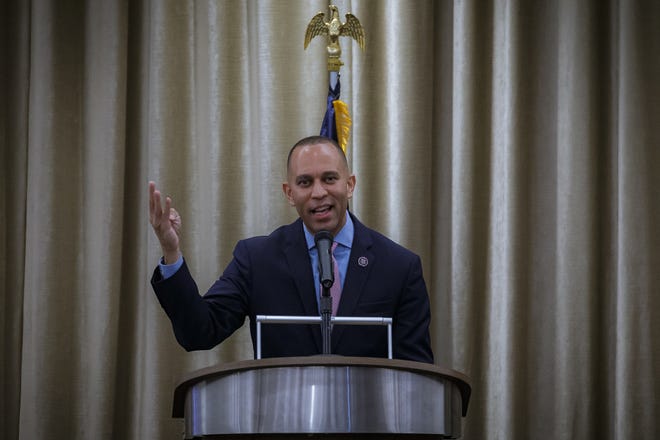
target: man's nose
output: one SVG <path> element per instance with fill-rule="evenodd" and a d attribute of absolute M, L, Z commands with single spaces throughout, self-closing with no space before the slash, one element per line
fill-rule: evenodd
<path fill-rule="evenodd" d="M 328 193 L 327 192 L 323 184 L 320 180 L 315 180 L 312 189 L 312 197 L 318 198 L 324 196 Z"/>

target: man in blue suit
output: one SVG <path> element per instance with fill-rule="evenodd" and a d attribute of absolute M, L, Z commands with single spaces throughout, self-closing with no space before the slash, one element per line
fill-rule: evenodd
<path fill-rule="evenodd" d="M 430 314 L 429 299 L 418 256 L 377 232 L 364 226 L 348 209 L 348 202 L 352 197 L 356 179 L 350 172 L 346 158 L 341 148 L 331 139 L 314 135 L 301 140 L 292 147 L 287 162 L 287 180 L 283 185 L 284 195 L 299 214 L 299 220 L 276 229 L 271 235 L 240 240 L 234 249 L 233 258 L 219 279 L 201 296 L 182 256 L 179 245 L 180 217 L 167 196 L 163 208 L 160 193 L 153 182 L 149 183 L 150 203 L 150 221 L 161 245 L 163 257 L 151 280 L 157 298 L 170 319 L 178 342 L 187 350 L 211 349 L 243 325 L 245 318 L 249 316 L 253 347 L 255 343 L 256 315 L 319 315 L 319 296 L 320 286 L 314 237 L 319 230 L 331 231 L 337 246 L 334 252 L 342 288 L 336 316 L 389 317 L 393 319 L 393 358 L 433 363 L 429 332 Z M 262 330 L 262 357 L 302 356 L 322 353 L 321 325 L 278 324 L 264 326 Z M 387 357 L 387 333 L 385 327 L 335 325 L 332 330 L 332 353 L 346 356 Z"/>

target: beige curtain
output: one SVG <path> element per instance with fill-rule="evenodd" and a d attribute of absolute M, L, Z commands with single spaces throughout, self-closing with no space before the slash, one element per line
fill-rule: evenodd
<path fill-rule="evenodd" d="M 358 183 L 351 209 L 365 222 L 421 255 L 432 302 L 432 338 L 438 364 L 467 373 L 474 389 L 464 427 L 464 439 L 654 439 L 660 435 L 660 172 L 660 2 L 616 0 L 457 0 L 423 1 L 337 0 L 341 14 L 352 11 L 366 28 L 366 52 L 343 40 L 342 94 L 355 120 L 348 156 Z M 147 181 L 153 180 L 172 197 L 183 218 L 184 253 L 202 290 L 225 268 L 237 239 L 267 232 L 296 217 L 281 194 L 286 152 L 301 137 L 319 132 L 327 91 L 324 41 L 316 39 L 303 51 L 306 22 L 328 1 L 232 1 L 8 0 L 0 8 L 1 47 L 0 336 L 0 437 L 5 439 L 180 438 L 181 421 L 170 417 L 173 388 L 182 375 L 201 367 L 253 357 L 246 328 L 212 351 L 187 353 L 179 347 L 148 283 L 160 251 L 147 220 Z"/>

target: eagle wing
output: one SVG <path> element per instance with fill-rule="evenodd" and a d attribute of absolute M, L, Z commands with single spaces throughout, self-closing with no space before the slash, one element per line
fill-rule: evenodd
<path fill-rule="evenodd" d="M 324 20 L 325 12 L 318 12 L 311 20 L 308 25 L 305 35 L 304 44 L 304 49 L 306 49 L 311 40 L 315 37 L 320 35 L 324 35 L 328 33 L 328 26 Z"/>
<path fill-rule="evenodd" d="M 357 42 L 360 48 L 364 50 L 365 46 L 365 39 L 364 30 L 358 19 L 352 13 L 346 13 L 346 21 L 341 28 L 340 32 L 340 36 L 348 36 L 354 38 Z"/>

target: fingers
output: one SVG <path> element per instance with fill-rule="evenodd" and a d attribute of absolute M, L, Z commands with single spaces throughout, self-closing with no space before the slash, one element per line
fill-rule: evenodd
<path fill-rule="evenodd" d="M 161 212 L 161 216 L 163 216 L 167 218 L 167 220 L 170 220 L 172 208 L 172 201 L 170 197 L 168 196 L 169 197 L 165 197 L 165 209 Z"/>
<path fill-rule="evenodd" d="M 181 218 L 178 212 L 173 208 L 172 207 L 169 213 L 169 221 L 175 232 L 178 236 L 178 234 L 181 228 Z"/>
<path fill-rule="evenodd" d="M 149 182 L 149 200 L 150 220 L 151 224 L 155 227 L 159 225 L 161 220 L 162 214 L 162 209 L 160 196 L 160 192 L 156 188 L 154 182 Z"/>
<path fill-rule="evenodd" d="M 161 194 L 153 181 L 149 181 L 149 199 L 150 221 L 154 228 L 160 228 L 163 223 L 163 217 L 168 218 L 172 203 L 171 197 L 166 197 L 165 204 L 165 209 L 162 208 Z"/>
<path fill-rule="evenodd" d="M 161 199 L 161 193 L 156 187 L 155 182 L 149 181 L 149 201 L 150 219 L 151 225 L 161 245 L 164 261 L 174 262 L 180 254 L 178 236 L 181 224 L 181 219 L 178 213 L 172 206 L 173 202 L 170 196 L 164 196 L 164 203 Z"/>
<path fill-rule="evenodd" d="M 161 194 L 153 181 L 149 181 L 149 198 L 150 220 L 151 224 L 157 231 L 163 228 L 168 229 L 168 226 L 174 225 L 177 230 L 181 223 L 180 217 L 177 211 L 172 206 L 172 200 L 170 196 L 165 196 L 164 207 L 163 209 L 161 198 Z"/>

